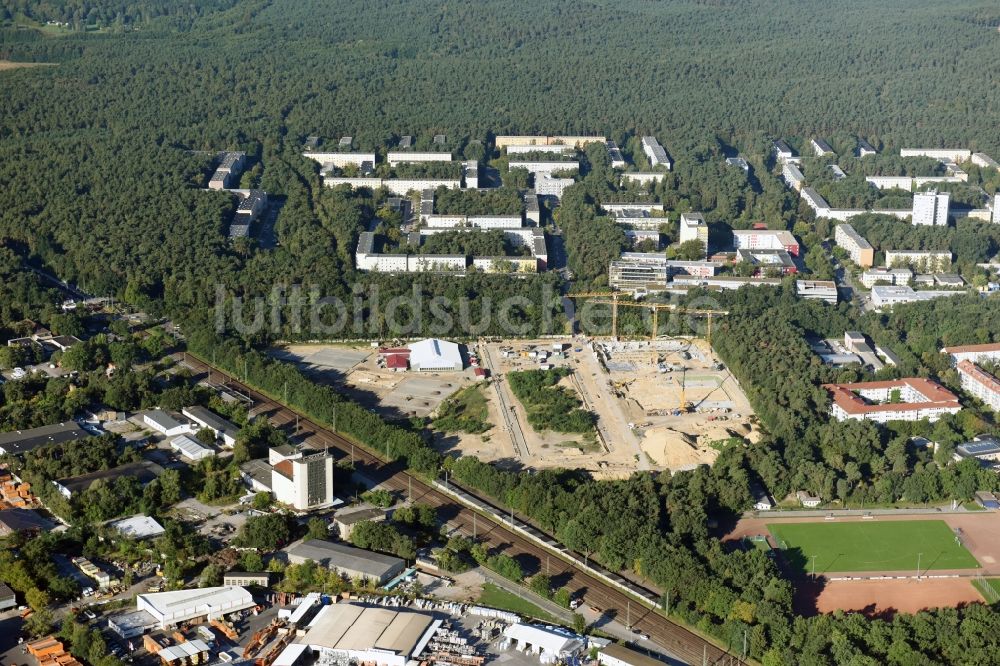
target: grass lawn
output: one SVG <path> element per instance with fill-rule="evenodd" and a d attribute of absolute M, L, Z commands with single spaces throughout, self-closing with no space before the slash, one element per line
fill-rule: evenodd
<path fill-rule="evenodd" d="M 994 578 L 987 578 L 982 580 L 973 580 L 973 584 L 977 589 L 989 603 L 997 603 L 1000 599 L 1000 579 Z"/>
<path fill-rule="evenodd" d="M 506 610 L 554 624 L 559 624 L 559 620 L 537 606 L 513 594 L 490 583 L 484 583 L 478 602 L 484 606 Z"/>
<path fill-rule="evenodd" d="M 485 432 L 491 428 L 488 418 L 488 405 L 480 384 L 475 384 L 461 390 L 445 401 L 439 409 L 439 416 L 432 424 L 434 428 L 446 432 L 458 432 L 481 433 Z"/>
<path fill-rule="evenodd" d="M 920 571 L 977 568 L 978 562 L 962 545 L 956 542 L 955 533 L 941 520 L 923 521 L 902 521 L 835 523 L 799 523 L 769 524 L 768 528 L 782 549 L 782 555 L 792 566 L 805 573 L 812 573 L 815 555 L 815 572 L 916 571 L 919 557 Z"/>

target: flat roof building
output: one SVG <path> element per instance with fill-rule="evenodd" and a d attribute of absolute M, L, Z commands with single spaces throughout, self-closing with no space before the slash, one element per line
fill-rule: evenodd
<path fill-rule="evenodd" d="M 253 572 L 231 571 L 224 574 L 222 583 L 226 586 L 253 587 L 251 586 L 264 587 L 270 586 L 271 574 L 268 572 Z"/>
<path fill-rule="evenodd" d="M 798 256 L 800 251 L 799 243 L 791 232 L 786 230 L 733 230 L 733 243 L 735 249 L 766 250 L 786 250 L 790 255 Z"/>
<path fill-rule="evenodd" d="M 876 285 L 871 288 L 871 299 L 873 306 L 877 309 L 905 303 L 932 300 L 937 298 L 954 296 L 965 292 L 958 290 L 926 290 L 916 291 L 907 285 Z"/>
<path fill-rule="evenodd" d="M 797 295 L 801 298 L 813 300 L 822 300 L 835 305 L 838 301 L 838 293 L 835 281 L 825 280 L 797 280 L 796 285 Z"/>
<path fill-rule="evenodd" d="M 297 640 L 297 644 L 305 645 L 318 654 L 321 663 L 355 663 L 370 666 L 404 666 L 415 663 L 443 621 L 430 615 L 403 609 L 367 606 L 355 603 L 339 603 L 323 606 L 309 625 L 307 632 Z M 285 650 L 296 650 L 294 644 Z"/>
<path fill-rule="evenodd" d="M 307 450 L 300 455 L 273 462 L 271 478 L 271 488 L 276 500 L 280 503 L 288 505 L 299 511 L 304 511 L 332 505 L 334 501 L 334 459 L 328 450 L 318 451 Z"/>
<path fill-rule="evenodd" d="M 152 538 L 164 534 L 165 530 L 157 521 L 150 517 L 138 513 L 137 515 L 109 523 L 110 526 L 126 537 L 134 539 L 140 539 Z"/>
<path fill-rule="evenodd" d="M 55 525 L 50 521 L 44 518 L 37 511 L 18 507 L 13 507 L 0 510 L 0 537 L 4 537 L 14 533 L 29 532 L 38 532 L 51 530 Z"/>
<path fill-rule="evenodd" d="M 25 453 L 41 447 L 60 444 L 92 436 L 78 424 L 72 420 L 64 423 L 54 424 L 31 429 L 13 431 L 0 433 L 0 454 L 17 455 Z"/>
<path fill-rule="evenodd" d="M 682 213 L 679 222 L 679 241 L 682 243 L 693 240 L 697 240 L 701 242 L 704 247 L 704 253 L 707 255 L 709 244 L 709 229 L 702 213 Z"/>
<path fill-rule="evenodd" d="M 382 585 L 401 573 L 405 568 L 405 561 L 399 558 L 354 547 L 346 544 L 317 539 L 311 539 L 285 549 L 290 563 L 299 564 L 311 560 L 346 577 L 375 581 L 378 585 Z"/>

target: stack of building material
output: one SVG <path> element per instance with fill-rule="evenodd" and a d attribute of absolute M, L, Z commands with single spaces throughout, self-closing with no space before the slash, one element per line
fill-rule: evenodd
<path fill-rule="evenodd" d="M 49 636 L 27 644 L 27 652 L 37 659 L 40 666 L 82 666 L 78 660 L 66 651 L 62 643 L 51 636 Z"/>

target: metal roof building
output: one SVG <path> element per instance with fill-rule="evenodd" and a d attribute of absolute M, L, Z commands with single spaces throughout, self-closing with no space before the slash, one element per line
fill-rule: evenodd
<path fill-rule="evenodd" d="M 174 438 L 170 443 L 171 449 L 178 453 L 183 457 L 193 461 L 197 461 L 215 455 L 215 451 L 203 445 L 197 441 L 186 435 L 181 435 Z"/>
<path fill-rule="evenodd" d="M 110 526 L 117 530 L 124 536 L 136 539 L 142 539 L 155 537 L 163 534 L 165 530 L 159 523 L 152 518 L 138 513 L 137 515 L 110 523 Z"/>
<path fill-rule="evenodd" d="M 373 664 L 379 666 L 404 666 L 422 652 L 442 621 L 427 614 L 405 610 L 366 606 L 353 603 L 341 603 L 323 607 L 310 624 L 307 633 L 297 641 L 320 653 L 321 660 L 337 659 L 347 663 Z"/>
<path fill-rule="evenodd" d="M 515 624 L 506 628 L 503 633 L 512 646 L 528 653 L 536 655 L 543 664 L 549 664 L 581 654 L 586 649 L 586 639 L 566 629 L 539 625 Z"/>
<path fill-rule="evenodd" d="M 229 587 L 215 587 L 137 595 L 136 600 L 137 610 L 149 613 L 159 626 L 165 629 L 195 618 L 215 619 L 256 605 L 251 595 L 245 588 L 235 586 Z"/>
<path fill-rule="evenodd" d="M 236 439 L 241 429 L 231 422 L 204 407 L 196 405 L 182 409 L 183 415 L 187 417 L 200 426 L 213 431 L 217 437 L 221 438 L 226 445 L 231 447 L 235 445 Z"/>
<path fill-rule="evenodd" d="M 358 577 L 377 581 L 380 585 L 402 572 L 406 565 L 402 559 L 392 556 L 360 549 L 346 544 L 317 539 L 311 539 L 285 549 L 290 563 L 301 564 L 308 560 L 314 561 L 330 569 L 352 578 Z"/>
<path fill-rule="evenodd" d="M 407 345 L 410 350 L 410 368 L 419 371 L 459 371 L 463 369 L 463 363 L 458 344 L 452 342 L 431 338 Z"/>
<path fill-rule="evenodd" d="M 0 454 L 9 454 L 14 455 L 24 453 L 43 446 L 59 444 L 90 436 L 90 434 L 75 422 L 70 421 L 64 423 L 54 424 L 31 429 L 0 433 Z"/>

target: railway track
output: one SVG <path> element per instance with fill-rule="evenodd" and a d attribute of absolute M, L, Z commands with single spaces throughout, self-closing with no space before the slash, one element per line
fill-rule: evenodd
<path fill-rule="evenodd" d="M 446 488 L 482 510 L 476 511 L 396 464 L 387 464 L 369 451 L 240 381 L 235 377 L 187 353 L 183 362 L 196 372 L 210 373 L 214 383 L 221 383 L 246 395 L 254 401 L 254 415 L 267 417 L 276 427 L 297 430 L 296 437 L 315 448 L 328 448 L 340 459 L 350 456 L 359 474 L 412 499 L 438 509 L 439 516 L 461 534 L 479 539 L 517 559 L 528 573 L 545 572 L 588 605 L 600 609 L 605 615 L 625 624 L 639 634 L 643 634 L 668 654 L 689 664 L 723 666 L 743 664 L 742 660 L 643 604 L 620 588 L 627 588 L 634 595 L 655 606 L 659 596 L 617 574 L 589 564 L 585 566 L 570 560 L 584 558 L 567 550 L 551 536 L 515 517 L 507 520 L 505 511 L 467 490 L 448 483 Z M 610 583 L 589 570 L 596 570 L 617 584 Z"/>

